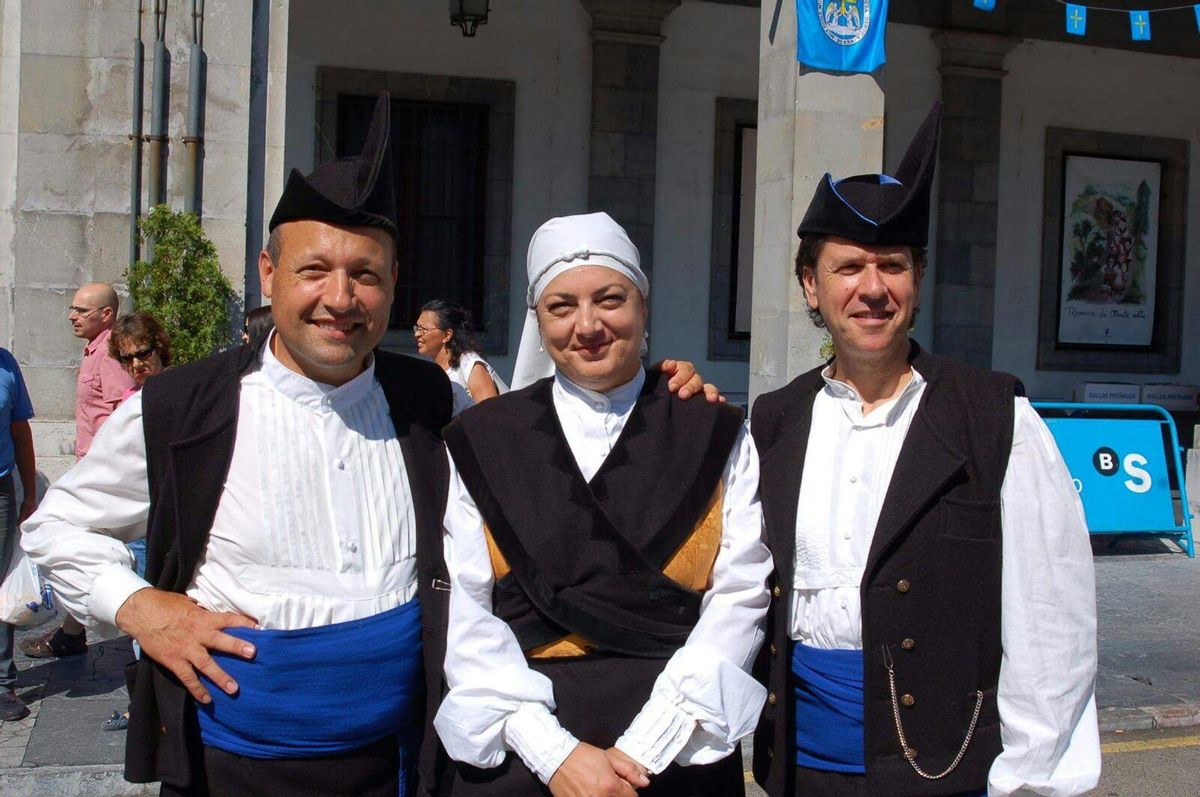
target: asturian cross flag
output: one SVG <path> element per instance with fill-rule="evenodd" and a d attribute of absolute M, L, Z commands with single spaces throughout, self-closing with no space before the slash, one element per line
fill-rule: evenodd
<path fill-rule="evenodd" d="M 1149 41 L 1151 38 L 1150 19 L 1150 15 L 1148 11 L 1141 10 L 1129 11 L 1131 34 L 1131 39 L 1139 41 Z"/>
<path fill-rule="evenodd" d="M 798 36 L 797 60 L 811 67 L 829 71 L 867 73 L 872 72 L 885 62 L 885 32 L 888 0 L 796 0 Z"/>

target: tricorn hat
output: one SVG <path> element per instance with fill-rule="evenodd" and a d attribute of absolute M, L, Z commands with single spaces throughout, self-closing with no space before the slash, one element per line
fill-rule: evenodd
<path fill-rule="evenodd" d="M 361 153 L 357 156 L 346 157 L 322 164 L 306 177 L 296 169 L 292 170 L 269 224 L 272 231 L 282 223 L 298 220 L 315 220 L 343 226 L 364 226 L 384 229 L 396 240 L 398 232 L 390 140 L 390 96 L 383 91 L 377 99 L 371 124 Z"/>
<path fill-rule="evenodd" d="M 864 244 L 926 246 L 928 239 L 930 197 L 939 141 L 942 106 L 940 101 L 935 103 L 910 144 L 894 176 L 883 174 L 859 175 L 836 180 L 827 172 L 821 180 L 797 233 L 802 237 L 810 234 L 833 235 Z"/>

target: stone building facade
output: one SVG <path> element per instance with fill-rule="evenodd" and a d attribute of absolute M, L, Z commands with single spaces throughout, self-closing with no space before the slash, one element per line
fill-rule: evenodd
<path fill-rule="evenodd" d="M 202 217 L 226 271 L 250 308 L 262 302 L 254 266 L 266 222 L 290 167 L 306 170 L 352 146 L 360 123 L 354 103 L 383 87 L 391 90 L 411 135 L 412 168 L 445 182 L 445 193 L 423 177 L 404 184 L 426 204 L 417 216 L 443 238 L 415 238 L 404 308 L 438 291 L 458 290 L 484 323 L 487 350 L 502 373 L 511 371 L 522 318 L 525 251 L 531 232 L 549 216 L 604 209 L 628 227 L 652 274 L 650 356 L 689 358 L 736 400 L 746 401 L 816 363 L 822 335 L 810 323 L 791 270 L 796 226 L 822 173 L 849 174 L 892 168 L 932 101 L 943 100 L 946 117 L 922 310 L 914 335 L 934 351 L 1017 373 L 1035 396 L 1067 398 L 1086 380 L 1200 383 L 1200 348 L 1180 345 L 1200 338 L 1200 278 L 1200 34 L 1185 25 L 1158 25 L 1151 43 L 1130 43 L 1125 21 L 1096 13 L 1083 40 L 1064 34 L 1060 6 L 1035 0 L 1009 0 L 987 15 L 965 0 L 891 3 L 887 64 L 872 76 L 834 76 L 797 67 L 795 4 L 770 0 L 545 0 L 495 4 L 472 39 L 450 26 L 445 4 L 411 0 L 207 0 L 203 30 L 207 60 Z M 138 0 L 0 0 L 0 343 L 15 352 L 34 394 L 39 455 L 51 477 L 70 464 L 74 380 L 82 346 L 69 332 L 64 310 L 75 287 L 91 279 L 122 283 L 127 262 L 130 202 L 132 62 Z M 1067 363 L 1045 356 L 1045 231 L 1054 225 L 1046 158 L 1059 130 L 1138 143 L 1163 139 L 1183 148 L 1169 241 L 1179 268 L 1161 276 L 1177 307 L 1161 346 L 1176 352 L 1145 370 L 1139 360 L 1088 352 Z M 167 199 L 182 208 L 191 2 L 168 0 L 165 42 L 171 55 Z M 148 12 L 139 29 L 147 48 L 144 117 L 149 128 L 153 22 Z M 397 316 L 387 346 L 411 351 L 410 319 Z"/>

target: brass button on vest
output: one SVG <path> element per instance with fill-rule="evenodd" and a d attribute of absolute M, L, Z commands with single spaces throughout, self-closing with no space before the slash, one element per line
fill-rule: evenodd
<path fill-rule="evenodd" d="M 911 588 L 911 583 L 906 579 L 902 579 L 897 582 L 896 588 L 901 594 L 905 594 L 909 592 Z"/>
<path fill-rule="evenodd" d="M 777 584 L 772 590 L 772 594 L 775 598 L 779 598 L 782 595 L 780 587 Z"/>
<path fill-rule="evenodd" d="M 901 643 L 902 649 L 906 651 L 910 651 L 914 650 L 916 646 L 916 642 L 911 638 L 905 638 Z"/>
<path fill-rule="evenodd" d="M 772 706 L 777 705 L 777 697 L 775 693 L 771 691 L 767 698 L 767 703 Z"/>
<path fill-rule="evenodd" d="M 911 694 L 905 693 L 900 698 L 900 702 L 903 706 L 908 707 L 913 707 L 915 704 L 915 698 Z"/>
<path fill-rule="evenodd" d="M 776 645 L 772 643 L 770 646 L 770 653 L 773 658 L 777 655 L 777 649 Z"/>

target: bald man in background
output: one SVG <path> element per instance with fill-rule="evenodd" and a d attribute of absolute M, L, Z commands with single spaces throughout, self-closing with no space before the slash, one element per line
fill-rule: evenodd
<path fill-rule="evenodd" d="M 126 390 L 134 386 L 133 380 L 114 358 L 108 355 L 108 344 L 111 328 L 118 315 L 119 301 L 115 290 L 107 283 L 92 283 L 79 287 L 67 312 L 75 336 L 87 340 L 77 382 L 76 420 L 77 428 L 75 452 L 78 459 L 86 454 L 97 431 L 119 403 Z"/>
<path fill-rule="evenodd" d="M 68 310 L 68 316 L 75 336 L 86 340 L 77 381 L 75 454 L 78 459 L 86 454 L 99 428 L 117 406 L 125 392 L 136 385 L 123 367 L 109 355 L 108 345 L 111 329 L 118 315 L 119 299 L 113 287 L 106 283 L 89 283 L 76 290 Z M 84 654 L 87 649 L 85 628 L 68 614 L 61 627 L 41 637 L 23 640 L 20 645 L 23 652 L 34 658 L 47 658 Z"/>

